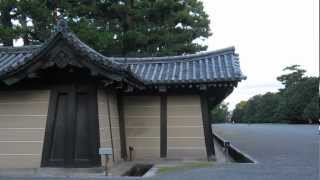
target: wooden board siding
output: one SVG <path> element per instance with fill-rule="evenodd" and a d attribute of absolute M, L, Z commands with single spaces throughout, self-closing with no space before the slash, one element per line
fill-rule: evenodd
<path fill-rule="evenodd" d="M 47 117 L 49 100 L 49 90 L 30 90 L 26 91 L 0 91 L 0 168 L 36 168 L 40 167 L 41 161 L 43 140 L 45 132 L 46 121 Z"/>
<path fill-rule="evenodd" d="M 124 96 L 124 111 L 125 121 L 127 150 L 131 145 L 134 149 L 133 154 L 133 160 L 154 159 L 160 159 L 160 96 Z M 130 154 L 128 150 L 128 159 Z"/>
<path fill-rule="evenodd" d="M 167 145 L 167 159 L 206 159 L 206 153 L 204 137 L 202 115 L 201 111 L 200 96 L 190 96 L 185 95 L 183 96 L 168 96 L 167 99 L 167 116 L 167 127 L 168 125 L 167 134 L 168 138 Z"/>
<path fill-rule="evenodd" d="M 114 163 L 121 160 L 121 155 L 119 125 L 119 120 L 117 107 L 117 103 L 116 94 L 112 93 L 108 93 L 104 90 L 99 88 L 98 93 L 98 108 L 99 116 L 100 138 L 100 146 L 103 147 L 113 148 L 113 152 L 114 154 L 112 158 L 110 159 L 114 159 Z M 101 159 L 103 165 L 105 164 L 105 160 L 103 156 Z M 110 110 L 109 114 L 107 109 L 110 109 Z M 109 108 L 108 107 L 108 100 L 109 102 Z M 110 124 L 111 126 L 111 132 L 110 129 Z M 112 142 L 111 139 L 111 135 L 112 137 Z"/>

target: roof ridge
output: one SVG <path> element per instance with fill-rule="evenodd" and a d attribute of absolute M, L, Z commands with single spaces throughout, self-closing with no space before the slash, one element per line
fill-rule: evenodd
<path fill-rule="evenodd" d="M 32 51 L 36 49 L 41 48 L 43 44 L 39 44 L 41 45 L 34 45 L 18 46 L 1 46 L 0 49 L 0 54 L 3 51 L 7 52 L 5 53 L 11 52 L 15 52 L 28 51 Z"/>
<path fill-rule="evenodd" d="M 107 57 L 108 59 L 115 60 L 121 62 L 126 61 L 126 63 L 136 63 L 155 62 L 153 63 L 160 62 L 166 62 L 184 60 L 196 58 L 209 56 L 223 54 L 227 53 L 231 51 L 233 52 L 235 51 L 235 47 L 234 46 L 230 46 L 230 47 L 214 50 L 213 51 L 201 52 L 194 54 L 180 55 L 174 56 L 170 56 L 152 57 Z"/>

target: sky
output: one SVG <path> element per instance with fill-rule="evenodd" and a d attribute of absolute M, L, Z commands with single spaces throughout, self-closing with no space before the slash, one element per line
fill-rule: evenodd
<path fill-rule="evenodd" d="M 243 74 L 247 76 L 247 80 L 240 82 L 237 87 L 230 96 L 226 98 L 225 102 L 229 103 L 229 109 L 233 109 L 237 103 L 243 100 L 247 100 L 251 97 L 258 94 L 263 94 L 267 92 L 276 92 L 283 86 L 275 78 L 283 73 L 282 70 L 288 65 L 298 64 L 307 70 L 307 76 L 319 76 L 319 0 L 203 0 L 205 11 L 209 14 L 209 18 L 211 22 L 210 27 L 213 34 L 207 41 L 203 42 L 208 45 L 208 51 L 233 46 L 236 48 L 236 52 L 240 54 L 240 64 Z"/>

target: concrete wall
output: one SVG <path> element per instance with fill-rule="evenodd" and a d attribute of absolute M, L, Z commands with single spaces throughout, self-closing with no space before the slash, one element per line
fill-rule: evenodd
<path fill-rule="evenodd" d="M 35 90 L 33 91 L 0 91 L 0 168 L 35 168 L 40 167 L 42 155 L 42 148 L 44 137 L 48 110 L 49 98 L 49 90 Z"/>
<path fill-rule="evenodd" d="M 167 159 L 206 159 L 206 153 L 204 137 L 202 116 L 201 109 L 200 96 L 195 95 L 193 96 L 187 95 L 189 96 L 168 96 L 167 99 L 167 116 L 167 124 L 168 128 L 167 133 L 168 138 L 167 145 L 168 150 L 167 155 Z"/>
<path fill-rule="evenodd" d="M 121 160 L 120 138 L 119 127 L 119 121 L 117 103 L 116 95 L 113 93 L 106 93 L 106 91 L 102 89 L 98 89 L 98 107 L 99 117 L 100 139 L 100 147 L 105 147 L 112 148 L 112 143 L 113 145 L 113 152 L 114 154 L 112 158 L 116 162 Z M 102 162 L 102 165 L 104 165 L 105 161 L 104 157 L 101 158 Z M 108 112 L 108 103 L 109 101 L 110 113 L 108 113 Z M 111 127 L 111 132 L 110 129 L 110 125 Z M 111 135 L 112 137 L 112 142 L 111 139 Z M 112 161 L 109 162 L 112 164 Z"/>
<path fill-rule="evenodd" d="M 127 151 L 129 146 L 134 147 L 133 156 L 133 160 L 153 159 L 160 158 L 160 96 L 125 96 L 124 99 L 124 111 L 127 142 Z M 129 157 L 129 150 L 128 155 Z"/>

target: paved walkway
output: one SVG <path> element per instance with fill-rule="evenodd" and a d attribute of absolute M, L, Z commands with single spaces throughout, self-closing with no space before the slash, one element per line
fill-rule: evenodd
<path fill-rule="evenodd" d="M 242 164 L 234 163 L 213 165 L 213 167 L 173 173 L 150 178 L 157 180 L 189 180 L 193 179 L 198 180 L 319 180 L 319 139 L 320 135 L 317 135 L 317 126 L 307 125 L 242 125 L 222 124 L 220 125 L 214 125 L 213 129 L 218 134 L 228 140 L 239 149 L 252 157 L 259 163 L 255 164 Z M 24 179 L 80 179 L 78 178 L 67 178 L 21 178 Z M 0 177 L 0 179 L 20 179 L 18 178 L 10 178 Z M 109 179 L 129 179 L 123 177 Z M 85 178 L 89 180 L 94 178 Z"/>

